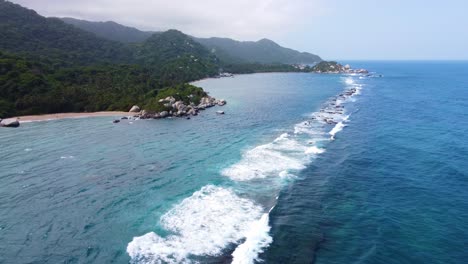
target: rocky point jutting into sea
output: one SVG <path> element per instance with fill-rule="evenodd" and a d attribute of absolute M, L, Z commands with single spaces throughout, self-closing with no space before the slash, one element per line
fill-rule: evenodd
<path fill-rule="evenodd" d="M 335 61 L 322 61 L 313 67 L 312 66 L 312 71 L 316 73 L 331 73 L 338 74 L 342 73 L 349 74 L 368 74 L 369 72 L 368 70 L 364 69 L 354 69 L 348 64 L 344 65 L 344 66 Z"/>
<path fill-rule="evenodd" d="M 202 97 L 199 104 L 197 105 L 191 101 L 187 106 L 182 100 L 177 101 L 173 96 L 169 96 L 161 100 L 157 101 L 165 106 L 166 110 L 160 112 L 141 109 L 139 106 L 135 105 L 129 110 L 130 113 L 134 113 L 134 118 L 145 119 L 156 119 L 172 117 L 184 117 L 188 119 L 192 116 L 196 116 L 201 111 L 214 106 L 224 106 L 227 102 L 223 99 L 217 99 L 213 97 L 209 96 Z M 221 111 L 217 111 L 217 113 L 225 113 Z M 123 117 L 124 119 L 127 117 Z"/>

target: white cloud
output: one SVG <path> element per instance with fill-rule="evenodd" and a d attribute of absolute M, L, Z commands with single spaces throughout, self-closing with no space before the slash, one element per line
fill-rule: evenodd
<path fill-rule="evenodd" d="M 13 1 L 33 9 L 46 16 L 67 16 L 96 21 L 105 21 L 110 20 L 147 30 L 163 30 L 174 28 L 193 35 L 203 37 L 217 36 L 224 37 L 230 37 L 243 40 L 253 40 L 265 37 L 274 38 L 279 38 L 293 29 L 303 28 L 314 14 L 319 14 L 320 6 L 316 0 L 238 0 L 234 1 L 212 0 L 85 0 L 78 1 L 70 0 L 13 0 Z"/>

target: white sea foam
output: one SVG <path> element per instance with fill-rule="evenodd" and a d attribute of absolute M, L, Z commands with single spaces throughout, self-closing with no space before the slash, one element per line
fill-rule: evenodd
<path fill-rule="evenodd" d="M 333 140 L 335 139 L 335 135 L 339 132 L 343 130 L 343 129 L 346 125 L 342 122 L 338 122 L 334 127 L 329 133 L 331 135 L 331 139 Z"/>
<path fill-rule="evenodd" d="M 191 263 L 189 255 L 201 256 L 215 256 L 220 255 L 225 247 L 246 237 L 251 241 L 256 239 L 252 232 L 253 228 L 262 216 L 262 208 L 250 200 L 237 196 L 232 190 L 209 185 L 203 188 L 181 202 L 163 216 L 160 221 L 162 226 L 173 234 L 162 238 L 152 231 L 140 237 L 136 237 L 127 245 L 127 251 L 134 263 Z"/>
<path fill-rule="evenodd" d="M 294 126 L 294 134 L 306 134 L 312 136 L 319 136 L 325 134 L 315 125 L 317 124 L 311 121 L 305 121 L 307 122 L 302 122 Z M 311 116 L 314 118 L 318 119 L 319 117 L 320 116 L 316 113 L 315 113 Z"/>
<path fill-rule="evenodd" d="M 166 236 L 160 236 L 153 232 L 135 238 L 127 245 L 127 251 L 131 258 L 133 263 L 193 263 L 193 256 L 220 256 L 226 247 L 243 241 L 232 253 L 233 263 L 252 263 L 262 261 L 257 258 L 271 243 L 274 239 L 270 236 L 269 213 L 264 212 L 262 207 L 247 199 L 239 197 L 230 189 L 208 185 L 187 198 L 160 218 L 160 225 L 171 234 Z M 354 100 L 352 97 L 359 94 L 362 87 L 354 82 L 353 78 L 349 77 L 343 80 L 348 87 L 343 93 L 332 99 L 319 111 L 312 114 L 310 120 L 294 125 L 294 133 L 284 133 L 270 143 L 255 147 L 245 152 L 239 162 L 223 170 L 222 174 L 236 181 L 245 181 L 269 177 L 277 177 L 287 179 L 295 177 L 294 171 L 303 169 L 311 162 L 311 158 L 326 151 L 321 141 L 329 142 L 329 134 L 332 140 L 346 125 L 349 115 L 345 115 L 345 109 L 341 105 Z M 333 128 L 327 133 L 330 124 L 334 124 Z"/>
<path fill-rule="evenodd" d="M 233 258 L 232 264 L 250 264 L 255 262 L 259 260 L 258 255 L 263 252 L 263 251 L 273 240 L 269 233 L 271 227 L 269 225 L 269 214 L 265 212 L 259 220 L 252 223 L 249 229 L 246 234 L 246 238 L 245 242 L 238 246 L 232 254 Z"/>
<path fill-rule="evenodd" d="M 325 149 L 316 147 L 317 146 L 313 146 L 308 148 L 307 148 L 305 152 L 307 154 L 320 154 L 325 152 Z"/>
<path fill-rule="evenodd" d="M 304 154 L 307 148 L 303 145 L 294 139 L 290 138 L 288 134 L 283 134 L 271 143 L 259 146 L 245 152 L 242 157 L 241 161 L 223 170 L 222 174 L 229 177 L 234 180 L 241 181 L 245 181 L 260 178 L 265 178 L 271 176 L 280 176 L 281 171 L 296 170 L 302 170 L 310 159 Z"/>
<path fill-rule="evenodd" d="M 279 174 L 279 177 L 285 179 L 293 179 L 297 177 L 296 175 L 290 173 L 286 170 L 283 171 L 282 170 Z"/>

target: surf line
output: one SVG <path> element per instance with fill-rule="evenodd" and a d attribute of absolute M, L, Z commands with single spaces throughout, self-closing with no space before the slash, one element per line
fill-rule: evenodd
<path fill-rule="evenodd" d="M 232 253 L 233 263 L 254 263 L 262 252 L 272 243 L 273 239 L 270 234 L 270 214 L 276 205 L 280 190 L 314 159 L 326 150 L 326 145 L 335 139 L 336 135 L 346 127 L 350 115 L 346 113 L 345 105 L 361 92 L 362 85 L 356 84 L 350 76 L 344 79 L 345 89 L 342 93 L 328 100 L 320 110 L 311 114 L 308 120 L 295 125 L 293 131 L 282 134 L 272 142 L 258 146 L 245 152 L 240 161 L 221 171 L 222 175 L 228 177 L 234 182 L 240 183 L 257 193 L 253 195 L 245 195 L 246 191 L 228 187 L 209 185 L 203 187 L 176 205 L 161 217 L 160 225 L 171 234 L 162 238 L 153 231 L 139 237 L 134 237 L 126 248 L 132 263 L 191 263 L 203 257 L 214 257 L 224 255 L 226 249 L 233 245 L 237 245 Z M 271 196 L 276 198 L 273 206 L 262 205 L 256 198 L 256 196 Z M 265 207 L 271 208 L 265 212 Z"/>

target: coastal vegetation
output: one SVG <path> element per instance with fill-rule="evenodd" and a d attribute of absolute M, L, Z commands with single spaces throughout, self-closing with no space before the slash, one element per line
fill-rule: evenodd
<path fill-rule="evenodd" d="M 169 111 L 171 107 L 165 106 L 165 99 L 172 97 L 176 101 L 180 101 L 187 105 L 193 104 L 198 105 L 203 97 L 207 96 L 207 94 L 202 88 L 198 87 L 188 84 L 180 84 L 172 87 L 164 88 L 160 90 L 155 94 L 148 94 L 147 99 L 144 105 L 144 109 L 151 111 L 161 112 L 162 111 Z"/>
<path fill-rule="evenodd" d="M 223 60 L 218 57 L 219 53 L 209 49 L 193 38 L 177 30 L 170 30 L 154 34 L 137 43 L 121 42 L 99 37 L 95 34 L 66 23 L 59 19 L 42 17 L 34 11 L 4 0 L 0 0 L 0 117 L 65 112 L 126 111 L 136 104 L 155 110 L 164 110 L 158 100 L 170 96 L 189 104 L 185 96 L 193 96 L 191 103 L 196 104 L 205 95 L 202 89 L 187 85 L 191 81 L 216 76 L 223 72 L 238 73 L 306 71 L 310 68 L 300 68 L 289 64 L 279 63 L 261 63 L 247 62 L 239 58 L 231 60 Z M 278 45 L 267 41 L 261 41 L 279 50 Z"/>

